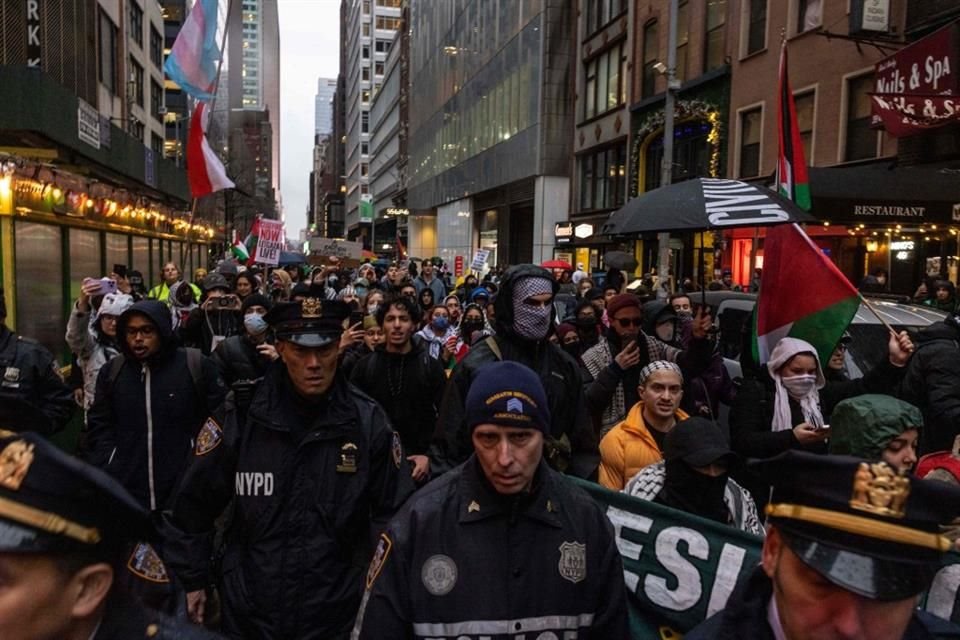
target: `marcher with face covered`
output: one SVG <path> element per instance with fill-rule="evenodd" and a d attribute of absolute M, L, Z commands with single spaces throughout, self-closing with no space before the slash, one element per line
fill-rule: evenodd
<path fill-rule="evenodd" d="M 693 417 L 677 423 L 666 435 L 663 442 L 663 460 L 647 466 L 629 480 L 623 490 L 627 494 L 724 524 L 755 535 L 764 536 L 764 530 L 750 493 L 729 477 L 729 471 L 736 461 L 736 456 L 730 449 L 724 434 L 715 422 L 701 417 Z"/>
<path fill-rule="evenodd" d="M 605 337 L 595 346 L 585 351 L 582 356 L 587 403 L 596 428 L 601 437 L 615 425 L 625 419 L 628 411 L 638 400 L 639 372 L 649 363 L 660 360 L 676 362 L 687 379 L 696 377 L 710 364 L 713 346 L 707 335 L 711 325 L 710 316 L 700 313 L 693 320 L 691 342 L 686 350 L 672 346 L 654 335 L 649 335 L 642 330 L 644 314 L 640 299 L 632 293 L 624 293 L 611 298 L 605 306 L 610 325 Z M 666 326 L 673 331 L 668 337 L 672 339 L 676 326 L 674 322 Z"/>
<path fill-rule="evenodd" d="M 602 333 L 600 329 L 601 327 L 600 318 L 593 304 L 587 301 L 582 301 L 575 306 L 573 323 L 577 330 L 577 333 L 581 347 L 581 352 L 585 351 L 596 345 L 601 338 Z"/>
<path fill-rule="evenodd" d="M 222 341 L 231 336 L 241 333 L 243 325 L 243 317 L 241 313 L 241 301 L 233 292 L 227 280 L 222 274 L 215 272 L 204 278 L 204 297 L 199 306 L 191 311 L 186 322 L 180 329 L 180 336 L 185 345 L 200 349 L 206 355 L 210 355 Z"/>
<path fill-rule="evenodd" d="M 826 453 L 825 441 L 829 436 L 829 417 L 837 403 L 844 399 L 869 393 L 882 393 L 896 387 L 913 350 L 913 344 L 905 331 L 898 335 L 891 334 L 888 344 L 889 358 L 858 380 L 826 382 L 815 348 L 805 341 L 789 337 L 780 339 L 758 376 L 744 379 L 730 413 L 731 447 L 743 458 L 768 458 L 793 448 L 815 453 Z M 768 487 L 746 473 L 738 480 L 750 490 L 759 508 L 765 505 Z"/>
<path fill-rule="evenodd" d="M 279 356 L 273 344 L 268 325 L 264 317 L 273 306 L 272 300 L 261 294 L 252 294 L 243 300 L 241 307 L 244 328 L 243 333 L 229 337 L 220 343 L 211 356 L 217 365 L 226 384 L 230 386 L 239 381 L 253 381 L 263 377 L 272 362 L 276 360 Z"/>
<path fill-rule="evenodd" d="M 692 416 L 703 416 L 715 421 L 720 416 L 720 403 L 731 406 L 736 396 L 736 386 L 728 373 L 721 354 L 722 346 L 712 353 L 709 365 L 698 375 L 685 381 L 685 393 L 682 405 L 683 409 Z M 684 349 L 692 342 L 693 310 L 689 296 L 685 294 L 676 294 L 670 298 L 668 308 L 672 307 L 675 315 L 673 320 L 667 315 L 662 316 L 662 320 L 674 322 L 675 326 L 668 329 L 660 328 L 664 336 L 674 333 L 675 338 L 669 344 Z M 645 304 L 645 331 L 649 334 L 656 332 L 654 327 L 658 324 L 655 320 L 650 329 L 646 328 L 647 320 L 669 313 L 665 311 L 648 313 L 648 309 L 656 309 L 662 302 L 654 301 Z"/>
<path fill-rule="evenodd" d="M 823 456 L 792 450 L 770 459 L 750 463 L 754 473 L 773 488 L 760 564 L 730 597 L 724 609 L 683 636 L 687 640 L 816 640 L 820 639 L 917 640 L 960 637 L 960 628 L 917 609 L 918 598 L 930 587 L 947 551 L 954 547 L 938 528 L 960 514 L 960 490 L 938 482 L 902 476 L 886 464 L 845 456 Z"/>
<path fill-rule="evenodd" d="M 678 364 L 666 361 L 654 361 L 640 371 L 637 390 L 638 402 L 632 406 L 626 418 L 611 429 L 600 442 L 601 463 L 599 470 L 599 484 L 614 490 L 621 490 L 629 479 L 645 467 L 663 460 L 662 452 L 666 436 L 678 423 L 690 417 L 679 408 L 683 392 L 683 377 Z"/>
<path fill-rule="evenodd" d="M 222 631 L 230 638 L 337 640 L 347 637 L 361 600 L 364 561 L 371 556 L 376 536 L 414 488 L 401 442 L 380 405 L 349 383 L 337 369 L 338 345 L 350 310 L 343 302 L 309 297 L 300 303 L 277 303 L 265 317 L 275 336 L 279 357 L 255 388 L 249 411 L 237 408 L 233 395 L 205 421 L 197 436 L 195 451 L 169 514 L 164 557 L 188 590 L 188 610 L 194 621 L 202 621 L 206 602 L 205 587 L 216 581 L 222 604 Z M 233 506 L 218 572 L 212 563 L 215 521 L 232 500 Z"/>
<path fill-rule="evenodd" d="M 866 394 L 841 401 L 836 406 L 831 416 L 830 433 L 828 444 L 828 453 L 836 455 L 848 455 L 875 461 L 883 461 L 902 474 L 911 473 L 918 460 L 917 449 L 919 434 L 923 427 L 923 418 L 918 408 L 894 397 L 880 394 Z"/>
<path fill-rule="evenodd" d="M 588 476 L 596 462 L 596 443 L 586 414 L 578 362 L 548 339 L 554 312 L 552 300 L 556 291 L 556 284 L 549 271 L 538 266 L 527 264 L 512 267 L 503 275 L 495 303 L 495 334 L 474 343 L 470 351 L 453 371 L 446 389 L 438 423 L 438 432 L 441 436 L 440 448 L 430 460 L 448 469 L 464 461 L 471 453 L 470 435 L 465 423 L 464 402 L 479 368 L 487 363 L 501 360 L 518 362 L 536 371 L 546 391 L 553 420 L 547 436 L 548 462 L 558 468 Z"/>
<path fill-rule="evenodd" d="M 487 362 L 478 371 L 466 397 L 465 414 L 473 452 L 464 463 L 415 494 L 391 522 L 381 540 L 367 573 L 367 588 L 354 635 L 361 640 L 449 638 L 544 638 L 618 639 L 629 637 L 623 569 L 610 524 L 601 508 L 581 490 L 548 466 L 543 458 L 544 440 L 553 425 L 547 395 L 536 373 L 513 361 Z"/>
<path fill-rule="evenodd" d="M 451 357 L 458 352 L 460 342 L 457 328 L 450 323 L 449 314 L 446 307 L 437 305 L 427 312 L 427 321 L 417 333 L 420 341 L 427 350 L 430 356 L 436 359 L 445 367 L 449 364 Z"/>

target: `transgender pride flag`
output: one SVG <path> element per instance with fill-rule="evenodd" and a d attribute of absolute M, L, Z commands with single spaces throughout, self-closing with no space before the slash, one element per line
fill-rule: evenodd
<path fill-rule="evenodd" d="M 217 71 L 217 61 L 221 58 L 216 39 L 218 8 L 219 0 L 196 0 L 176 39 L 164 65 L 165 74 L 185 91 L 196 99 L 208 101 L 212 99 Z"/>

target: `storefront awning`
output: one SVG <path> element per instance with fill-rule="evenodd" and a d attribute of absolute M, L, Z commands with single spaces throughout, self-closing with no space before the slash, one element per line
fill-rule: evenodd
<path fill-rule="evenodd" d="M 809 183 L 813 202 L 812 213 L 819 219 L 839 224 L 856 224 L 865 223 L 921 225 L 926 224 L 960 224 L 960 163 L 907 166 L 894 166 L 884 163 L 846 167 L 809 167 Z"/>

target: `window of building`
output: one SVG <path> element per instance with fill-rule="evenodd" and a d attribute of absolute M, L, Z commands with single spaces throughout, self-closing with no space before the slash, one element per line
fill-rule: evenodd
<path fill-rule="evenodd" d="M 365 104 L 369 103 L 370 99 L 370 91 L 368 90 L 362 90 L 361 93 L 361 102 Z"/>
<path fill-rule="evenodd" d="M 385 69 L 385 63 L 382 61 L 375 61 L 374 66 L 374 76 L 383 76 Z"/>
<path fill-rule="evenodd" d="M 360 185 L 360 191 L 361 195 L 367 195 L 369 192 L 369 186 L 365 183 Z"/>
<path fill-rule="evenodd" d="M 370 15 L 371 6 L 370 1 L 371 0 L 363 0 L 362 5 L 362 14 L 365 15 Z"/>
<path fill-rule="evenodd" d="M 130 68 L 130 75 L 129 80 L 130 86 L 130 97 L 138 106 L 143 107 L 145 103 L 144 100 L 144 68 L 131 56 L 129 60 Z"/>
<path fill-rule="evenodd" d="M 871 99 L 868 93 L 874 90 L 873 74 L 868 74 L 847 80 L 847 112 L 844 160 L 849 161 L 871 158 L 877 156 L 877 132 L 870 128 L 871 118 Z"/>
<path fill-rule="evenodd" d="M 152 151 L 158 155 L 158 157 L 163 157 L 164 153 L 164 138 L 160 136 L 155 133 L 151 133 L 151 147 Z"/>
<path fill-rule="evenodd" d="M 361 67 L 361 80 L 364 81 L 369 81 L 370 79 L 370 69 L 368 66 L 365 66 Z"/>
<path fill-rule="evenodd" d="M 760 169 L 760 148 L 762 121 L 762 107 L 758 107 L 740 113 L 740 134 L 739 177 L 746 178 L 759 175 Z"/>
<path fill-rule="evenodd" d="M 725 64 L 726 53 L 725 48 L 725 23 L 727 8 L 727 0 L 707 0 L 707 11 L 705 41 L 705 57 L 704 70 L 709 71 Z"/>
<path fill-rule="evenodd" d="M 151 88 L 150 100 L 151 108 L 151 114 L 158 122 L 162 122 L 161 108 L 163 105 L 163 90 L 161 85 L 151 78 L 150 84 Z"/>
<path fill-rule="evenodd" d="M 370 56 L 370 49 L 369 45 L 363 45 L 361 49 L 361 58 L 364 60 L 369 60 Z"/>
<path fill-rule="evenodd" d="M 138 120 L 134 118 L 129 123 L 128 129 L 128 133 L 142 143 L 144 141 L 145 127 L 143 123 Z"/>
<path fill-rule="evenodd" d="M 586 34 L 589 35 L 595 32 L 626 11 L 627 5 L 626 0 L 585 0 L 585 6 Z"/>
<path fill-rule="evenodd" d="M 369 153 L 369 147 L 368 142 L 361 142 L 360 145 L 360 151 L 361 155 L 368 155 Z"/>
<path fill-rule="evenodd" d="M 585 100 L 585 110 L 584 117 L 589 118 L 625 103 L 626 65 L 624 53 L 625 49 L 624 44 L 620 43 L 598 55 L 586 63 L 586 76 L 587 80 Z"/>
<path fill-rule="evenodd" d="M 686 120 L 677 124 L 674 132 L 673 155 L 671 166 L 671 182 L 676 183 L 695 178 L 709 176 L 710 158 L 712 145 L 709 139 L 712 125 L 704 120 Z M 663 178 L 664 138 L 662 132 L 647 144 L 644 159 L 644 169 L 642 190 L 645 192 L 660 187 Z"/>
<path fill-rule="evenodd" d="M 371 36 L 370 35 L 370 24 L 367 22 L 363 22 L 361 26 L 361 30 L 362 36 L 367 37 Z"/>
<path fill-rule="evenodd" d="M 369 112 L 365 111 L 361 113 L 361 133 L 369 133 Z"/>
<path fill-rule="evenodd" d="M 376 29 L 381 30 L 390 30 L 397 31 L 400 27 L 400 19 L 395 17 L 383 16 L 376 16 Z"/>
<path fill-rule="evenodd" d="M 156 67 L 162 69 L 163 65 L 163 39 L 160 33 L 151 25 L 150 32 L 150 59 Z"/>
<path fill-rule="evenodd" d="M 118 95 L 118 69 L 117 50 L 118 30 L 105 12 L 101 11 L 99 17 L 98 47 L 99 51 L 99 81 L 114 95 Z"/>
<path fill-rule="evenodd" d="M 387 40 L 377 39 L 375 42 L 375 52 L 380 53 L 389 53 L 392 46 L 392 42 Z"/>
<path fill-rule="evenodd" d="M 689 36 L 689 21 L 688 0 L 680 0 L 678 5 L 677 24 L 677 37 L 676 60 L 675 73 L 676 79 L 682 82 L 687 79 L 687 63 Z"/>
<path fill-rule="evenodd" d="M 797 5 L 798 10 L 797 17 L 797 33 L 802 33 L 820 27 L 822 23 L 822 15 L 821 10 L 822 4 L 822 0 L 797 0 Z"/>
<path fill-rule="evenodd" d="M 400 8 L 401 4 L 401 0 L 376 0 L 375 5 L 381 7 Z"/>
<path fill-rule="evenodd" d="M 369 175 L 369 167 L 368 163 L 361 163 L 360 166 L 360 176 L 365 177 Z"/>
<path fill-rule="evenodd" d="M 746 0 L 748 9 L 747 24 L 747 36 L 746 40 L 747 44 L 746 54 L 748 55 L 766 48 L 766 29 L 767 7 L 767 0 Z"/>
<path fill-rule="evenodd" d="M 610 209 L 621 206 L 625 202 L 626 186 L 626 141 L 618 144 L 578 158 L 580 182 L 580 211 L 604 209 Z"/>
<path fill-rule="evenodd" d="M 129 22 L 130 36 L 135 43 L 142 48 L 143 46 L 143 10 L 135 0 L 130 0 L 129 5 Z"/>
<path fill-rule="evenodd" d="M 645 25 L 643 31 L 643 60 L 642 83 L 641 91 L 644 98 L 655 95 L 656 91 L 656 79 L 658 74 L 654 66 L 657 62 L 658 50 L 658 36 L 657 21 L 653 20 Z"/>
<path fill-rule="evenodd" d="M 812 152 L 812 147 L 814 127 L 814 123 L 815 91 L 808 91 L 794 96 L 795 108 L 799 133 L 802 143 L 805 158 L 808 165 L 813 165 Z"/>

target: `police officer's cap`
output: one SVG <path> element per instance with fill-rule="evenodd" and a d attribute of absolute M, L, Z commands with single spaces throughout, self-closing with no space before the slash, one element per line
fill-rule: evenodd
<path fill-rule="evenodd" d="M 350 315 L 350 308 L 345 302 L 327 300 L 316 297 L 308 297 L 298 302 L 288 302 L 277 304 L 266 314 L 265 319 L 274 331 L 277 339 L 292 342 L 305 347 L 322 347 L 340 339 L 344 328 L 343 323 Z"/>
<path fill-rule="evenodd" d="M 85 549 L 100 549 L 119 550 L 129 541 L 154 539 L 155 533 L 146 510 L 115 480 L 102 471 L 66 454 L 40 436 L 32 432 L 16 433 L 0 429 L 0 552 L 31 553 L 64 552 Z"/>
<path fill-rule="evenodd" d="M 787 545 L 804 563 L 841 588 L 871 599 L 886 601 L 900 600 L 915 596 L 927 588 L 940 564 L 941 555 L 952 547 L 950 541 L 940 534 L 940 527 L 960 514 L 960 489 L 939 482 L 922 480 L 900 474 L 884 463 L 837 455 L 819 455 L 795 451 L 789 451 L 773 458 L 751 462 L 749 466 L 774 488 L 766 513 L 782 534 Z"/>

